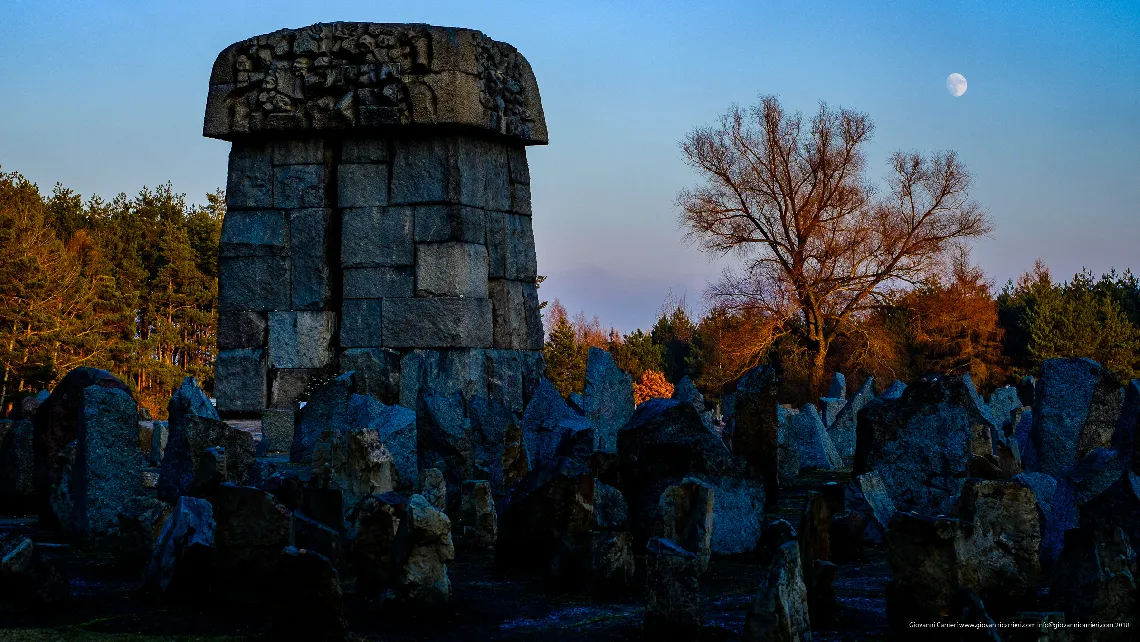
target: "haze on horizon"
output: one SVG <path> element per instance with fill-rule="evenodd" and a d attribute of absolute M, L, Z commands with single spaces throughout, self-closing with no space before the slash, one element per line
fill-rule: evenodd
<path fill-rule="evenodd" d="M 108 198 L 170 181 L 194 203 L 225 183 L 228 143 L 201 138 L 208 72 L 218 51 L 237 40 L 282 28 L 339 20 L 430 23 L 474 28 L 516 46 L 535 68 L 550 134 L 550 146 L 528 148 L 533 180 L 534 225 L 544 300 L 559 298 L 571 314 L 581 310 L 625 332 L 650 326 L 669 291 L 701 309 L 705 284 L 718 277 L 721 266 L 682 241 L 674 199 L 698 178 L 683 162 L 677 143 L 691 128 L 712 122 L 733 103 L 751 105 L 759 94 L 776 94 L 788 108 L 814 112 L 819 101 L 866 111 L 877 128 L 868 152 L 872 177 L 883 176 L 891 151 L 955 149 L 975 177 L 973 197 L 991 213 L 997 229 L 974 247 L 973 257 L 998 285 L 1044 260 L 1060 280 L 1080 270 L 1139 269 L 1140 213 L 1136 173 L 1140 168 L 1140 4 L 1126 2 L 1015 7 L 975 1 L 953 5 L 924 1 L 899 6 L 851 7 L 844 3 L 707 3 L 698 11 L 678 3 L 604 3 L 442 2 L 384 7 L 358 0 L 318 3 L 124 2 L 108 7 L 104 3 L 17 0 L 0 7 L 0 24 L 8 25 L 0 77 L 0 169 L 21 172 L 48 194 L 56 181 L 84 195 Z M 944 79 L 953 71 L 969 78 L 969 91 L 957 99 L 947 94 Z"/>

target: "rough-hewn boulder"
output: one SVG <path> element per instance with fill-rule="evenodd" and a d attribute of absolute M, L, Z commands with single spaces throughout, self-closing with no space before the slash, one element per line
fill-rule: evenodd
<path fill-rule="evenodd" d="M 619 467 L 623 493 L 629 504 L 631 527 L 636 543 L 647 540 L 658 519 L 659 498 L 666 488 L 689 476 L 697 477 L 713 487 L 715 496 L 712 550 L 715 555 L 752 552 L 760 535 L 760 522 L 764 501 L 764 489 L 749 475 L 746 463 L 728 451 L 721 440 L 704 426 L 692 405 L 674 400 L 654 399 L 641 404 L 628 424 L 618 434 Z"/>
<path fill-rule="evenodd" d="M 620 592 L 632 587 L 636 568 L 632 545 L 632 537 L 629 532 L 608 531 L 596 531 L 591 534 L 591 550 L 590 571 L 593 590 L 603 594 Z"/>
<path fill-rule="evenodd" d="M 1115 485 L 1118 489 L 1097 506 L 1110 507 L 1119 501 L 1128 504 L 1127 495 L 1133 493 L 1132 488 L 1135 481 L 1131 472 L 1127 471 L 1117 452 L 1107 448 L 1096 448 L 1079 460 L 1064 476 L 1057 480 L 1054 492 L 1048 501 L 1048 511 L 1044 525 L 1041 552 L 1043 565 L 1049 569 L 1061 553 L 1066 531 L 1079 526 L 1083 506 Z M 1136 522 L 1134 518 L 1125 517 L 1129 524 Z M 1122 516 L 1113 516 L 1114 522 Z"/>
<path fill-rule="evenodd" d="M 885 389 L 879 396 L 880 399 L 891 400 L 900 398 L 906 390 L 907 386 L 905 383 L 899 380 L 895 380 L 892 384 Z"/>
<path fill-rule="evenodd" d="M 366 409 L 349 409 L 350 424 L 333 427 L 320 436 L 313 449 L 313 483 L 319 487 L 340 490 L 343 498 L 342 512 L 346 515 L 365 495 L 382 493 L 394 490 L 397 476 L 392 456 L 381 441 L 379 430 L 370 427 L 377 414 Z M 350 405 L 357 402 L 369 406 L 382 404 L 374 399 L 353 394 Z"/>
<path fill-rule="evenodd" d="M 318 387 L 296 417 L 292 444 L 290 448 L 290 461 L 308 463 L 312 461 L 313 449 L 321 435 L 329 431 L 331 426 L 347 424 L 348 404 L 349 400 L 354 391 L 353 372 L 347 372 Z"/>
<path fill-rule="evenodd" d="M 797 451 L 801 470 L 812 469 L 834 470 L 842 467 L 842 460 L 830 437 L 816 408 L 811 404 L 805 404 L 799 411 L 782 404 L 779 408 L 780 429 L 789 436 Z"/>
<path fill-rule="evenodd" d="M 665 489 L 660 498 L 661 529 L 658 535 L 672 540 L 697 556 L 702 572 L 707 571 L 711 555 L 711 545 L 713 532 L 714 504 L 715 491 L 710 485 L 698 479 L 689 477 Z"/>
<path fill-rule="evenodd" d="M 896 512 L 896 507 L 881 477 L 875 471 L 856 476 L 851 482 L 848 489 L 846 501 L 851 510 L 863 513 L 867 518 L 868 527 L 865 533 L 871 541 L 880 542 Z"/>
<path fill-rule="evenodd" d="M 1064 611 L 1068 622 L 1126 623 L 1135 625 L 1137 614 L 1137 557 L 1126 534 L 1120 528 L 1102 527 L 1086 527 L 1069 530 L 1065 534 L 1064 549 L 1052 577 L 1050 598 L 1055 607 Z M 1097 639 L 1112 640 L 1134 639 L 1128 628 L 1099 630 Z"/>
<path fill-rule="evenodd" d="M 403 567 L 399 582 L 401 598 L 417 604 L 436 606 L 446 604 L 451 594 L 451 585 L 446 564 L 454 559 L 454 547 L 451 534 L 451 523 L 447 515 L 432 506 L 420 495 L 413 495 L 408 502 L 405 517 L 409 521 L 408 542 L 408 555 Z"/>
<path fill-rule="evenodd" d="M 1134 379 L 1125 386 L 1123 406 L 1113 440 L 1113 448 L 1119 452 L 1124 460 L 1129 463 L 1130 468 L 1134 472 L 1140 473 L 1140 449 L 1136 448 L 1135 440 L 1140 429 L 1140 379 Z"/>
<path fill-rule="evenodd" d="M 1140 477 L 1130 471 L 1122 471 L 1116 479 L 1106 488 L 1079 505 L 1079 527 L 1086 528 L 1110 526 L 1121 528 L 1130 541 L 1140 541 Z"/>
<path fill-rule="evenodd" d="M 844 373 L 834 372 L 829 387 L 827 397 L 832 398 L 845 399 L 847 395 L 846 380 Z"/>
<path fill-rule="evenodd" d="M 162 525 L 162 529 L 155 542 L 152 555 L 144 573 L 144 586 L 162 592 L 173 591 L 197 592 L 208 589 L 215 538 L 215 524 L 212 505 L 205 499 L 184 496 L 179 498 L 171 513 Z"/>
<path fill-rule="evenodd" d="M 80 408 L 83 404 L 84 391 L 90 386 L 117 389 L 130 394 L 130 388 L 114 375 L 104 370 L 82 367 L 71 371 L 57 384 L 49 397 L 40 404 L 35 413 L 33 438 L 34 482 L 37 494 L 46 499 L 52 487 L 60 481 L 61 467 L 59 456 L 66 446 L 77 438 L 77 425 Z M 45 504 L 44 516 L 52 517 L 52 513 Z"/>
<path fill-rule="evenodd" d="M 138 415 L 136 402 L 128 393 L 118 389 L 94 385 L 84 391 L 77 429 L 77 448 L 73 487 L 75 501 L 73 521 L 77 531 L 88 543 L 96 543 L 118 533 L 118 512 L 142 494 L 141 474 L 142 462 L 137 446 Z"/>
<path fill-rule="evenodd" d="M 1007 612 L 1029 606 L 1026 601 L 1030 596 L 1040 575 L 1039 546 L 1042 539 L 1036 500 L 1033 491 L 1016 481 L 970 480 L 964 487 L 956 508 L 962 526 L 957 547 L 959 562 L 959 582 L 977 592 L 991 609 Z"/>
<path fill-rule="evenodd" d="M 844 398 L 821 397 L 819 401 L 821 412 L 821 417 L 827 429 L 830 430 L 831 426 L 835 423 L 837 417 L 848 401 Z"/>
<path fill-rule="evenodd" d="M 810 491 L 801 516 L 799 530 L 799 553 L 811 616 L 817 624 L 830 623 L 833 618 L 836 606 L 833 584 L 836 567 L 830 561 L 832 557 L 832 508 L 824 494 L 816 491 Z"/>
<path fill-rule="evenodd" d="M 847 458 L 854 456 L 856 448 L 856 430 L 857 416 L 864 406 L 874 398 L 874 380 L 869 376 L 860 389 L 848 399 L 843 407 L 836 416 L 834 422 L 829 423 L 827 427 L 832 440 L 841 457 Z"/>
<path fill-rule="evenodd" d="M 760 475 L 764 482 L 767 506 L 774 506 L 779 491 L 778 456 L 779 427 L 777 393 L 777 377 L 774 369 L 767 365 L 760 365 L 747 372 L 736 384 L 734 407 L 734 423 L 733 444 L 734 452 L 743 457 Z"/>
<path fill-rule="evenodd" d="M 290 528 L 290 511 L 271 494 L 256 488 L 237 486 L 228 483 L 221 485 L 210 499 L 216 524 L 215 535 L 215 569 L 217 576 L 216 586 L 225 599 L 236 602 L 244 602 L 257 599 L 271 589 L 282 549 L 289 544 Z"/>
<path fill-rule="evenodd" d="M 411 522 L 407 518 L 407 497 L 390 492 L 379 495 L 365 497 L 358 506 L 353 515 L 352 543 L 350 558 L 358 574 L 357 589 L 359 594 L 369 597 L 378 597 L 385 589 L 396 585 L 408 556 Z"/>
<path fill-rule="evenodd" d="M 953 501 L 970 470 L 971 448 L 976 426 L 994 429 L 988 411 L 978 395 L 968 375 L 953 376 L 931 375 L 911 384 L 901 398 L 894 400 L 877 399 L 869 403 L 859 415 L 859 437 L 854 469 L 856 474 L 873 471 L 879 474 L 897 509 L 931 515 L 948 514 Z"/>
<path fill-rule="evenodd" d="M 764 640 L 807 641 L 811 639 L 811 625 L 808 604 L 808 591 L 803 579 L 800 551 L 795 542 L 788 542 L 777 549 L 766 573 L 763 577 L 752 606 L 746 617 L 744 639 L 757 642 Z"/>
<path fill-rule="evenodd" d="M 499 519 L 499 532 L 495 555 L 496 563 L 504 567 L 549 574 L 556 580 L 567 582 L 581 581 L 587 573 L 591 550 L 590 533 L 594 528 L 594 475 L 586 466 L 566 458 L 560 458 L 527 474 L 509 493 Z"/>
<path fill-rule="evenodd" d="M 980 596 L 993 608 L 1007 612 L 1030 605 L 1040 572 L 1038 553 L 1040 534 L 1036 501 L 1031 490 L 1017 481 L 971 480 L 964 488 L 955 511 L 961 518 L 928 517 L 906 512 L 896 513 L 887 532 L 888 558 L 894 575 L 887 594 L 888 617 L 894 630 L 907 630 L 909 621 L 935 621 L 948 615 L 956 587 L 966 586 Z"/>
<path fill-rule="evenodd" d="M 522 418 L 522 431 L 529 471 L 555 460 L 557 451 L 566 431 L 563 421 L 576 416 L 566 403 L 553 385 L 548 380 L 543 379 L 528 404 Z"/>
<path fill-rule="evenodd" d="M 172 396 L 168 405 L 169 419 L 169 436 L 163 457 L 157 490 L 159 499 L 173 504 L 181 495 L 205 496 L 211 493 L 219 483 L 249 484 L 254 478 L 256 447 L 251 433 L 232 427 L 221 421 L 216 411 L 193 377 L 187 377 Z"/>
<path fill-rule="evenodd" d="M 1119 380 L 1105 367 L 1089 359 L 1047 359 L 1042 365 L 1036 392 L 1037 402 L 1033 410 L 1033 424 L 1030 436 L 1037 458 L 1037 470 L 1058 478 L 1064 476 L 1080 459 L 1097 447 L 1110 448 L 1123 403 L 1123 393 Z"/>
<path fill-rule="evenodd" d="M 418 479 L 417 430 L 415 413 L 410 409 L 396 405 L 386 405 L 371 397 L 354 394 L 348 400 L 348 425 L 357 431 L 374 431 L 384 449 L 390 457 L 394 474 L 392 481 L 398 491 L 409 491 L 413 489 Z"/>
<path fill-rule="evenodd" d="M 445 510 L 447 501 L 447 483 L 441 470 L 437 468 L 428 468 L 421 471 L 419 484 L 420 492 L 430 504 L 440 510 Z"/>
<path fill-rule="evenodd" d="M 663 538 L 653 538 L 648 541 L 646 552 L 646 600 L 644 623 L 644 635 L 647 640 L 692 640 L 697 638 L 702 624 L 701 598 L 699 586 L 700 563 L 696 555 L 671 540 Z"/>
<path fill-rule="evenodd" d="M 509 487 L 507 480 L 507 470 L 518 458 L 517 454 L 511 452 L 512 460 L 508 462 L 507 432 L 519 433 L 519 418 L 499 401 L 482 397 L 468 400 L 467 408 L 471 426 L 474 451 L 474 462 L 473 467 L 476 478 L 487 480 L 491 487 L 491 491 L 496 501 L 501 500 Z M 522 461 L 525 467 L 525 457 Z"/>
<path fill-rule="evenodd" d="M 151 559 L 160 534 L 173 509 L 170 505 L 153 497 L 144 496 L 137 499 L 127 506 L 120 509 L 117 515 L 118 523 L 119 557 L 120 565 L 129 568 L 143 568 Z"/>
<path fill-rule="evenodd" d="M 470 419 L 466 416 L 461 393 L 447 394 L 426 393 L 422 396 L 424 409 L 418 424 L 418 459 L 421 470 L 434 467 L 441 472 L 446 483 L 446 501 L 444 510 L 456 513 L 459 509 L 461 483 L 474 476 L 475 454 L 474 437 Z"/>
<path fill-rule="evenodd" d="M 19 608 L 53 608 L 64 604 L 70 599 L 69 582 L 56 565 L 43 556 L 30 538 L 17 532 L 0 533 L 0 596 L 7 604 Z"/>
<path fill-rule="evenodd" d="M 594 442 L 593 446 L 594 450 L 605 452 L 616 452 L 617 442 L 617 433 L 634 413 L 634 402 L 631 376 L 617 366 L 609 352 L 596 347 L 591 347 L 588 353 L 583 405 L 587 422 L 593 430 Z"/>
<path fill-rule="evenodd" d="M 347 638 L 347 627 L 343 617 L 343 597 L 339 574 L 331 561 L 323 555 L 307 549 L 288 546 L 281 551 L 278 566 L 278 575 L 271 614 L 272 636 L 277 639 L 300 639 L 324 642 L 338 642 Z"/>
<path fill-rule="evenodd" d="M 595 478 L 594 489 L 594 515 L 596 526 L 601 529 L 608 530 L 623 530 L 627 527 L 629 519 L 629 510 L 628 505 L 620 490 Z"/>
<path fill-rule="evenodd" d="M 893 631 L 904 637 L 911 621 L 932 622 L 942 619 L 947 612 L 955 589 L 961 584 L 958 580 L 958 560 L 955 550 L 960 525 L 956 519 L 926 517 L 906 512 L 898 512 L 892 520 L 887 533 L 888 558 L 892 571 L 892 579 L 887 588 L 887 616 Z"/>
<path fill-rule="evenodd" d="M 777 435 L 777 480 L 779 487 L 786 487 L 794 485 L 801 469 L 799 452 L 793 439 L 786 431 L 782 430 Z"/>
<path fill-rule="evenodd" d="M 1012 421 L 1013 411 L 1023 407 L 1016 388 L 1011 386 L 1006 386 L 997 389 L 992 392 L 987 403 L 991 415 L 1002 437 L 1011 432 L 1013 425 Z"/>
<path fill-rule="evenodd" d="M 477 550 L 490 550 L 494 548 L 497 535 L 497 515 L 489 481 L 481 480 L 468 480 L 463 482 L 461 493 L 461 509 L 459 523 L 459 541 L 462 547 Z"/>

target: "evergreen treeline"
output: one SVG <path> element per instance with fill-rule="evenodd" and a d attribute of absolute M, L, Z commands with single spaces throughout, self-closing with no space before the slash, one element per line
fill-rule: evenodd
<path fill-rule="evenodd" d="M 216 336 L 217 254 L 225 208 L 221 190 L 208 195 L 206 206 L 193 206 L 169 184 L 104 201 L 96 196 L 86 200 L 58 183 L 47 197 L 20 174 L 0 172 L 0 406 L 6 412 L 22 398 L 52 385 L 75 366 L 107 368 L 133 386 L 142 405 L 160 418 L 170 393 L 186 375 L 197 376 L 207 390 L 212 390 Z M 1140 377 L 1140 280 L 1129 271 L 1095 276 L 1086 271 L 1067 281 L 1056 282 L 1042 262 L 996 292 L 982 271 L 960 257 L 941 274 L 894 295 L 880 308 L 850 322 L 828 357 L 828 368 L 848 374 L 850 385 L 873 375 L 880 388 L 930 372 L 970 372 L 980 389 L 987 390 L 1035 373 L 1043 360 L 1060 356 L 1087 356 L 1102 362 L 1123 378 Z M 697 319 L 682 300 L 669 299 L 650 332 L 619 333 L 580 313 L 572 319 L 556 300 L 548 309 L 547 376 L 565 395 L 583 390 L 588 347 L 610 350 L 618 365 L 640 382 L 660 372 L 672 384 L 689 375 L 712 398 L 746 370 L 762 362 L 773 363 L 782 374 L 784 402 L 805 402 L 818 394 L 810 390 L 810 353 L 793 335 L 756 312 L 715 307 Z"/>
<path fill-rule="evenodd" d="M 58 183 L 48 198 L 20 174 L 0 172 L 0 317 L 0 402 L 5 412 L 23 397 L 51 386 L 70 370 L 81 365 L 108 369 L 133 386 L 140 402 L 154 416 L 164 416 L 167 398 L 185 375 L 193 375 L 212 390 L 216 324 L 217 255 L 224 209 L 224 195 L 219 191 L 209 195 L 205 207 L 188 206 L 184 195 L 174 193 L 171 184 L 141 191 L 133 199 L 121 194 L 108 202 L 96 197 L 86 200 Z"/>
<path fill-rule="evenodd" d="M 882 307 L 849 323 L 828 359 L 829 369 L 847 374 L 849 387 L 872 375 L 880 391 L 896 379 L 906 381 L 930 372 L 969 372 L 981 391 L 1016 382 L 1023 376 L 1036 373 L 1044 359 L 1073 356 L 1089 357 L 1103 363 L 1125 380 L 1140 376 L 1140 279 L 1130 272 L 1111 272 L 1097 278 L 1085 271 L 1064 282 L 1056 282 L 1042 262 L 996 292 L 982 271 L 961 256 L 946 268 L 945 274 L 932 277 L 912 288 L 897 292 Z M 584 390 L 586 353 L 591 345 L 609 350 L 619 365 L 639 381 L 646 371 L 662 372 L 670 383 L 689 375 L 706 395 L 716 398 L 745 371 L 760 363 L 772 363 L 781 374 L 783 403 L 805 403 L 820 394 L 810 389 L 811 352 L 756 312 L 715 308 L 696 319 L 682 300 L 667 302 L 649 334 L 639 330 L 624 336 L 613 330 L 603 331 L 597 317 L 588 323 L 583 313 L 570 320 L 560 302 L 553 302 L 547 321 L 550 330 L 546 350 L 549 377 L 564 395 Z"/>

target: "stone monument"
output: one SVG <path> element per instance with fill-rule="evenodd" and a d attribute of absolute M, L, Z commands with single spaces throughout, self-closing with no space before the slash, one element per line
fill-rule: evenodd
<path fill-rule="evenodd" d="M 413 24 L 328 23 L 254 37 L 225 48 L 212 68 L 203 135 L 231 141 L 225 217 L 219 256 L 219 311 L 216 383 L 217 408 L 224 417 L 257 416 L 267 409 L 291 412 L 311 379 L 354 369 L 359 391 L 421 411 L 425 385 L 435 393 L 496 398 L 519 413 L 542 373 L 543 332 L 539 312 L 526 145 L 547 144 L 547 132 L 536 81 L 528 62 L 516 49 L 473 30 Z"/>

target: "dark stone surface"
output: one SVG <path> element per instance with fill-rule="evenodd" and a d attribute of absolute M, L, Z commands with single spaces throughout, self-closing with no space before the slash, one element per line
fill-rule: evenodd
<path fill-rule="evenodd" d="M 210 569 L 213 560 L 215 528 L 212 506 L 207 500 L 183 496 L 178 499 L 169 517 L 163 524 L 154 544 L 152 555 L 144 573 L 144 586 L 162 592 L 172 591 L 192 594 L 209 589 L 211 580 Z"/>
<path fill-rule="evenodd" d="M 218 353 L 215 370 L 215 384 L 218 411 L 225 413 L 259 413 L 267 406 L 266 348 L 244 348 L 243 349 L 223 350 Z"/>
<path fill-rule="evenodd" d="M 845 399 L 847 394 L 846 385 L 846 379 L 843 373 L 836 372 L 834 373 L 829 386 L 828 392 L 826 396 L 832 398 Z"/>
<path fill-rule="evenodd" d="M 766 365 L 761 365 L 747 372 L 736 385 L 733 443 L 734 452 L 743 457 L 759 474 L 765 483 L 766 507 L 774 507 L 779 492 L 777 447 L 779 427 L 777 412 L 777 378 L 774 369 Z"/>
<path fill-rule="evenodd" d="M 557 450 L 567 430 L 562 422 L 575 416 L 556 389 L 549 381 L 543 378 L 527 406 L 522 418 L 522 430 L 529 468 L 534 469 L 554 460 Z"/>
<path fill-rule="evenodd" d="M 519 431 L 519 419 L 502 404 L 496 400 L 480 397 L 468 400 L 467 407 L 470 422 L 474 453 L 473 471 L 476 478 L 488 480 L 496 501 L 500 501 L 505 495 L 507 488 L 504 468 L 507 445 L 507 433 L 509 428 Z"/>
<path fill-rule="evenodd" d="M 252 434 L 223 423 L 194 378 L 187 377 L 168 403 L 169 435 L 157 489 L 159 499 L 172 503 L 184 495 L 201 497 L 210 494 L 218 483 L 225 481 L 237 484 L 250 484 L 254 477 L 256 450 Z M 221 449 L 212 453 L 207 452 L 210 448 Z M 218 460 L 217 454 L 224 454 L 224 459 Z M 206 459 L 211 459 L 215 462 L 212 467 Z"/>
<path fill-rule="evenodd" d="M 948 514 L 954 498 L 968 474 L 975 426 L 983 426 L 992 431 L 993 424 L 968 375 L 953 376 L 929 375 L 910 385 L 901 398 L 894 400 L 877 399 L 867 404 L 858 417 L 859 436 L 854 466 L 855 474 L 873 471 L 878 472 L 897 509 L 930 515 Z"/>
<path fill-rule="evenodd" d="M 1082 527 L 1065 532 L 1063 552 L 1053 573 L 1049 597 L 1056 608 L 1064 610 L 1067 622 L 1127 622 L 1135 625 L 1137 614 L 1137 558 L 1128 537 L 1120 528 L 1102 527 Z M 1098 632 L 1098 640 L 1127 640 L 1134 639 L 1129 628 Z"/>
<path fill-rule="evenodd" d="M 255 348 L 267 346 L 268 328 L 267 313 L 263 311 L 236 310 L 219 311 L 218 322 L 217 339 L 218 349 L 222 350 L 242 348 Z"/>
<path fill-rule="evenodd" d="M 492 306 L 489 298 L 433 297 L 429 298 L 386 298 L 382 307 L 383 345 L 392 348 L 464 348 L 492 347 L 493 342 L 492 317 Z"/>
<path fill-rule="evenodd" d="M 353 373 L 343 374 L 319 387 L 311 396 L 306 406 L 299 411 L 296 419 L 292 445 L 290 449 L 290 460 L 298 463 L 311 462 L 313 455 L 313 449 L 323 433 L 327 432 L 332 426 L 345 424 L 347 420 L 348 402 L 354 391 Z"/>
<path fill-rule="evenodd" d="M 137 441 L 138 415 L 136 401 L 125 391 L 96 384 L 84 390 L 77 431 L 77 452 L 73 489 L 75 500 L 74 525 L 88 543 L 97 543 L 117 533 L 118 527 L 118 511 L 142 494 L 141 472 L 142 460 Z"/>
<path fill-rule="evenodd" d="M 588 579 L 591 550 L 590 533 L 595 527 L 593 508 L 595 490 L 593 473 L 586 467 L 566 458 L 559 458 L 553 462 L 531 471 L 511 490 L 504 504 L 499 523 L 499 537 L 495 553 L 496 563 L 505 568 L 541 573 L 562 584 L 573 584 Z"/>
<path fill-rule="evenodd" d="M 104 370 L 82 367 L 71 371 L 56 385 L 51 394 L 39 407 L 35 413 L 33 440 L 34 478 L 36 494 L 45 499 L 51 489 L 60 479 L 59 455 L 66 445 L 77 438 L 77 426 L 80 409 L 83 405 L 84 390 L 92 385 L 121 390 L 130 394 L 129 387 L 115 376 Z M 50 518 L 50 512 L 44 504 L 44 516 Z"/>
<path fill-rule="evenodd" d="M 803 580 L 803 566 L 798 548 L 795 543 L 789 542 L 778 548 L 762 580 L 745 623 L 744 639 L 753 642 L 765 640 L 794 640 L 809 639 L 811 631 L 807 588 Z"/>
<path fill-rule="evenodd" d="M 119 510 L 118 515 L 119 562 L 124 567 L 141 569 L 146 566 L 153 556 L 155 545 L 163 528 L 171 513 L 172 509 L 170 505 L 153 497 L 141 497 Z"/>
<path fill-rule="evenodd" d="M 446 503 L 440 509 L 453 514 L 459 507 L 461 482 L 474 477 L 475 451 L 470 419 L 465 416 L 463 400 L 458 393 L 447 395 L 427 394 L 422 397 L 427 411 L 421 415 L 418 428 L 419 469 L 438 468 L 443 475 L 447 489 Z"/>
<path fill-rule="evenodd" d="M 668 539 L 654 538 L 648 541 L 646 549 L 646 603 L 643 629 L 646 640 L 692 640 L 697 638 L 702 624 L 700 586 L 699 582 L 700 566 L 697 556 Z"/>
<path fill-rule="evenodd" d="M 868 377 L 861 388 L 851 397 L 837 415 L 834 421 L 827 426 L 831 438 L 841 457 L 845 458 L 854 456 L 857 442 L 856 429 L 857 418 L 859 413 L 867 403 L 874 399 L 874 378 Z"/>
<path fill-rule="evenodd" d="M 780 405 L 778 413 L 782 431 L 786 432 L 798 455 L 799 469 L 811 469 L 834 470 L 842 467 L 843 462 L 831 439 L 815 406 L 811 404 L 805 404 L 799 411 Z"/>
<path fill-rule="evenodd" d="M 290 528 L 290 511 L 271 494 L 256 488 L 222 484 L 210 499 L 216 524 L 215 537 L 215 554 L 216 590 L 223 599 L 237 603 L 258 601 L 260 596 L 273 589 L 281 550 L 289 544 Z"/>
<path fill-rule="evenodd" d="M 594 517 L 597 528 L 608 530 L 624 530 L 628 523 L 629 517 L 628 504 L 620 491 L 614 487 L 595 479 L 594 488 Z"/>
<path fill-rule="evenodd" d="M 386 587 L 393 586 L 399 576 L 408 556 L 411 525 L 405 517 L 407 509 L 407 497 L 395 493 L 366 496 L 358 506 L 353 516 L 356 537 L 351 548 L 350 558 L 358 572 L 357 589 L 361 595 L 378 597 Z"/>
<path fill-rule="evenodd" d="M 958 536 L 959 522 L 955 519 L 926 517 L 907 512 L 898 512 L 892 520 L 887 533 L 888 558 L 892 571 L 892 579 L 887 589 L 887 614 L 892 630 L 898 635 L 906 637 L 910 622 L 934 622 L 942 619 L 944 613 L 948 611 L 955 590 L 960 584 L 958 577 L 958 559 L 955 552 L 955 544 Z"/>
<path fill-rule="evenodd" d="M 1097 447 L 1111 447 L 1113 434 L 1122 409 L 1123 395 L 1119 380 L 1106 368 L 1091 359 L 1048 359 L 1042 365 L 1036 391 L 1037 404 L 1034 408 L 1032 429 L 1029 435 L 1038 458 L 1035 470 L 1057 477 L 1062 477 L 1084 456 Z"/>
<path fill-rule="evenodd" d="M 584 397 L 584 407 L 586 419 L 593 430 L 594 440 L 593 449 L 604 452 L 616 452 L 617 444 L 617 433 L 633 415 L 634 405 L 632 382 L 630 375 L 618 368 L 610 353 L 599 348 L 591 347 L 588 353 Z"/>
<path fill-rule="evenodd" d="M 622 481 L 622 490 L 629 504 L 632 531 L 636 547 L 650 536 L 653 526 L 658 519 L 658 501 L 664 489 L 689 476 L 696 476 L 715 488 L 714 522 L 712 547 L 714 555 L 752 552 L 760 535 L 760 518 L 764 501 L 764 489 L 749 472 L 745 461 L 729 452 L 717 435 L 707 429 L 691 404 L 674 400 L 652 399 L 640 405 L 631 420 L 618 434 L 619 473 Z"/>
<path fill-rule="evenodd" d="M 335 642 L 347 639 L 347 628 L 343 615 L 343 598 L 339 574 L 330 560 L 321 554 L 307 549 L 287 546 L 280 553 L 274 593 L 278 598 L 271 602 L 272 637 L 279 639 L 299 639 L 327 642 Z"/>

